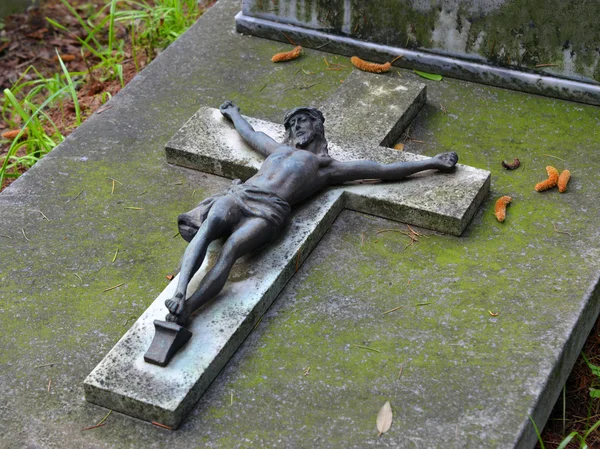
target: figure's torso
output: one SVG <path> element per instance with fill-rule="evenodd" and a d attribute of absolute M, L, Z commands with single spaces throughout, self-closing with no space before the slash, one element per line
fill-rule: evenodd
<path fill-rule="evenodd" d="M 245 182 L 270 191 L 286 201 L 292 206 L 308 198 L 327 186 L 328 181 L 325 169 L 333 160 L 328 156 L 319 156 L 305 150 L 293 148 L 282 144 L 279 149 L 267 157 L 256 175 Z"/>

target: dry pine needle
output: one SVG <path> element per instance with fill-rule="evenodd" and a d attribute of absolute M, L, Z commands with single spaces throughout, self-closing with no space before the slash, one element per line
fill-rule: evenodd
<path fill-rule="evenodd" d="M 302 51 L 302 47 L 300 46 L 296 46 L 293 50 L 286 52 L 282 52 L 275 54 L 272 58 L 272 62 L 276 63 L 279 62 L 283 62 L 293 60 L 299 57 Z"/>
<path fill-rule="evenodd" d="M 500 222 L 504 222 L 506 218 L 506 209 L 507 205 L 511 203 L 512 199 L 510 196 L 501 196 L 497 201 L 495 205 L 495 215 L 498 221 Z"/>
<path fill-rule="evenodd" d="M 569 170 L 566 170 L 562 171 L 558 179 L 557 183 L 559 192 L 562 193 L 566 192 L 568 183 L 571 175 Z"/>
<path fill-rule="evenodd" d="M 552 188 L 556 186 L 558 182 L 559 175 L 557 169 L 552 166 L 547 166 L 546 169 L 548 175 L 548 179 L 535 185 L 535 191 L 541 192 Z"/>
<path fill-rule="evenodd" d="M 356 56 L 351 57 L 351 62 L 354 66 L 363 71 L 374 73 L 381 73 L 388 72 L 391 68 L 391 63 L 389 62 L 382 64 L 367 62 Z"/>
<path fill-rule="evenodd" d="M 77 58 L 73 55 L 69 54 L 68 54 L 59 55 L 63 62 L 70 62 L 75 60 Z M 53 58 L 53 60 L 54 62 L 58 62 L 59 59 L 57 55 L 56 54 Z"/>

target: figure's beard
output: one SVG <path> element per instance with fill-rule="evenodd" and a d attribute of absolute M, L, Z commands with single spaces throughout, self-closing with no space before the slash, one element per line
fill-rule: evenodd
<path fill-rule="evenodd" d="M 316 133 L 312 132 L 308 132 L 294 137 L 294 141 L 295 147 L 299 148 L 303 148 L 310 144 L 314 139 L 315 141 Z"/>

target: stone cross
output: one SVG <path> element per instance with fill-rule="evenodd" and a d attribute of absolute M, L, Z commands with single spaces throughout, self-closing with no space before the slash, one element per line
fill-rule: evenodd
<path fill-rule="evenodd" d="M 454 173 L 423 172 L 400 182 L 351 184 L 326 190 L 294 210 L 290 224 L 279 239 L 263 250 L 244 257 L 236 263 L 223 290 L 191 319 L 188 327 L 194 336 L 165 367 L 147 364 L 143 357 L 154 336 L 153 320 L 163 320 L 167 312 L 163 302 L 173 295 L 178 279 L 174 279 L 86 379 L 84 383 L 85 394 L 88 401 L 146 420 L 160 423 L 176 429 L 271 304 L 341 211 L 346 208 L 460 236 L 487 193 L 491 182 L 489 172 L 458 164 Z M 392 145 L 425 102 L 425 85 L 356 72 L 348 78 L 330 101 L 321 109 L 325 116 L 325 128 L 331 156 L 339 160 L 368 159 L 386 163 L 425 157 L 375 145 L 378 140 L 385 145 Z M 254 174 L 262 162 L 262 157 L 245 144 L 231 123 L 224 118 L 217 109 L 201 108 L 166 145 L 167 161 L 225 177 L 246 179 Z M 282 125 L 247 117 L 253 127 L 280 141 L 283 135 Z M 202 266 L 190 284 L 190 291 L 195 288 L 218 252 L 218 242 L 214 242 Z"/>

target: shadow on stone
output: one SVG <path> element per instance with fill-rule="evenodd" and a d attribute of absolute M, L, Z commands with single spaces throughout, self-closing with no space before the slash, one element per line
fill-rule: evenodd
<path fill-rule="evenodd" d="M 155 335 L 150 347 L 144 356 L 144 360 L 149 363 L 155 364 L 163 367 L 167 365 L 172 357 L 192 336 L 192 332 L 177 324 L 165 321 L 154 320 L 155 330 Z"/>

